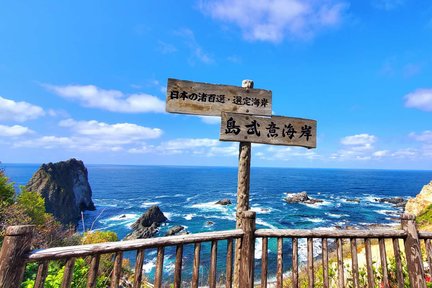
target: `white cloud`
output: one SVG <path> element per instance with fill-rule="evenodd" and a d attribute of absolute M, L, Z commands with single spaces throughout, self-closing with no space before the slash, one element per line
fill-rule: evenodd
<path fill-rule="evenodd" d="M 99 122 L 94 120 L 88 121 L 78 121 L 71 119 L 60 121 L 59 126 L 64 127 L 70 128 L 77 134 L 90 137 L 96 137 L 99 139 L 110 139 L 114 141 L 132 141 L 146 139 L 152 139 L 160 137 L 162 133 L 162 130 L 157 128 L 150 128 L 141 126 L 134 124 L 128 123 L 124 123 L 108 124 L 103 122 Z"/>
<path fill-rule="evenodd" d="M 38 147 L 48 149 L 64 149 L 101 152 L 106 151 L 120 151 L 141 145 L 143 140 L 157 138 L 161 136 L 162 130 L 155 128 L 149 128 L 129 123 L 123 123 L 109 124 L 92 120 L 93 121 L 77 121 L 72 119 L 68 119 L 59 122 L 59 126 L 71 130 L 71 136 L 57 136 L 53 135 L 38 137 L 38 138 L 15 142 L 14 147 Z"/>
<path fill-rule="evenodd" d="M 409 136 L 417 141 L 421 142 L 432 143 L 432 131 L 428 130 L 426 130 L 419 134 L 414 133 L 410 133 Z"/>
<path fill-rule="evenodd" d="M 432 89 L 420 89 L 408 94 L 404 97 L 405 99 L 405 106 L 411 108 L 415 108 L 426 111 L 432 111 Z"/>
<path fill-rule="evenodd" d="M 388 156 L 391 153 L 387 150 L 378 150 L 380 151 L 375 151 L 373 154 L 374 157 L 380 158 Z"/>
<path fill-rule="evenodd" d="M 12 121 L 23 122 L 29 120 L 38 118 L 45 115 L 45 111 L 40 107 L 26 102 L 20 101 L 22 102 L 17 102 L 13 100 L 7 99 L 0 96 L 0 121 Z"/>
<path fill-rule="evenodd" d="M 358 135 L 347 136 L 343 138 L 342 138 L 341 142 L 343 145 L 354 146 L 366 146 L 370 147 L 376 140 L 376 138 L 374 135 L 364 134 L 356 134 Z"/>
<path fill-rule="evenodd" d="M 235 0 L 220 0 L 216 1 L 201 1 L 201 9 L 215 19 L 233 23 L 238 26 L 242 31 L 244 39 L 277 42 L 282 40 L 287 36 L 298 38 L 309 38 L 314 36 L 320 29 L 324 28 L 337 26 L 342 20 L 344 12 L 349 7 L 345 2 L 334 0 L 314 1 L 316 0 L 257 0 L 253 1 Z"/>
<path fill-rule="evenodd" d="M 223 156 L 238 156 L 238 143 L 227 143 L 221 142 L 215 139 L 203 138 L 181 138 L 179 139 L 175 139 L 164 142 L 158 145 L 143 145 L 129 149 L 128 152 L 133 153 L 144 153 L 142 154 L 152 153 L 164 155 L 185 154 L 200 155 L 208 157 Z"/>
<path fill-rule="evenodd" d="M 405 0 L 373 0 L 372 3 L 373 7 L 374 7 L 378 9 L 389 11 L 397 8 L 404 4 Z"/>
<path fill-rule="evenodd" d="M 45 84 L 43 86 L 52 92 L 62 97 L 78 101 L 85 107 L 97 108 L 107 110 L 112 112 L 133 113 L 142 113 L 151 112 L 162 113 L 165 109 L 165 102 L 154 96 L 142 93 L 138 94 L 131 94 L 127 95 L 120 91 L 116 90 L 105 90 L 93 85 L 74 85 L 58 86 Z"/>
<path fill-rule="evenodd" d="M 287 161 L 291 160 L 295 158 L 302 158 L 311 160 L 319 158 L 319 156 L 315 150 L 302 148 L 303 147 L 297 147 L 275 146 L 268 146 L 265 152 L 260 151 L 254 154 L 259 158 L 265 160 L 272 160 Z"/>
<path fill-rule="evenodd" d="M 210 54 L 204 50 L 201 46 L 197 41 L 194 33 L 192 30 L 185 28 L 177 30 L 176 34 L 184 38 L 186 44 L 189 48 L 191 51 L 192 57 L 191 61 L 193 65 L 195 61 L 192 61 L 195 59 L 201 62 L 206 64 L 210 64 L 214 63 L 214 60 Z"/>
<path fill-rule="evenodd" d="M 221 122 L 221 118 L 217 116 L 199 116 L 204 123 L 212 125 L 220 124 Z"/>
<path fill-rule="evenodd" d="M 0 137 L 15 137 L 20 136 L 31 133 L 33 132 L 27 127 L 16 125 L 10 126 L 0 125 Z"/>

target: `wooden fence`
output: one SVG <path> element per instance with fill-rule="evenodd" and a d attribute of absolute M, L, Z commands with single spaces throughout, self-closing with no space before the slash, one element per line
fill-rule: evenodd
<path fill-rule="evenodd" d="M 0 287 L 9 288 L 20 287 L 26 265 L 31 262 L 38 262 L 38 268 L 34 287 L 44 287 L 44 282 L 48 272 L 49 261 L 64 261 L 64 272 L 61 287 L 71 287 L 75 260 L 82 257 L 87 257 L 90 266 L 86 281 L 86 287 L 96 287 L 100 259 L 104 254 L 113 255 L 114 268 L 111 275 L 109 287 L 119 287 L 122 274 L 122 260 L 126 251 L 136 251 L 133 287 L 143 287 L 143 266 L 145 255 L 149 249 L 157 249 L 153 287 L 205 287 L 298 287 L 306 282 L 308 287 L 376 287 L 377 272 L 379 274 L 379 287 L 390 287 L 390 277 L 396 278 L 396 287 L 403 287 L 409 278 L 410 287 L 426 287 L 424 259 L 428 267 L 425 272 L 429 273 L 432 262 L 432 233 L 416 231 L 414 216 L 402 215 L 402 230 L 331 230 L 255 229 L 255 213 L 247 210 L 242 217 L 242 229 L 127 241 L 53 248 L 30 251 L 33 226 L 8 226 L 0 254 Z M 165 248 L 175 246 L 175 265 L 173 279 L 166 279 L 163 275 Z M 193 246 L 193 258 L 190 279 L 182 279 L 182 268 L 188 265 L 184 262 L 183 248 L 189 245 Z M 204 276 L 200 268 L 203 243 L 209 247 L 208 272 Z M 374 252 L 372 248 L 375 241 L 379 250 L 379 272 L 374 266 L 373 256 Z M 269 246 L 270 241 L 276 242 L 277 251 L 275 261 L 270 261 Z M 233 265 L 234 253 L 240 253 L 240 262 L 237 281 Z M 389 271 L 389 258 L 387 246 L 392 245 L 392 260 L 396 269 Z M 218 246 L 226 248 L 223 259 L 218 259 Z M 262 254 L 256 257 L 256 242 L 261 242 Z M 234 251 L 234 241 L 239 241 L 239 251 Z M 403 266 L 407 267 L 408 279 L 404 279 Z M 359 257 L 364 257 L 364 266 L 359 265 Z M 289 258 L 290 267 L 283 268 Z M 365 255 L 359 254 L 359 249 L 364 249 Z M 275 266 L 276 271 L 272 272 L 271 266 Z M 304 244 L 305 249 L 298 248 Z M 219 245 L 222 240 L 225 245 Z M 367 271 L 360 275 L 363 270 Z"/>

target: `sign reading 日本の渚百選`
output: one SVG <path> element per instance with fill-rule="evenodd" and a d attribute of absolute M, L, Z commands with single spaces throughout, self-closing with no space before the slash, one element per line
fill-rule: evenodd
<path fill-rule="evenodd" d="M 295 146 L 300 146 L 308 148 L 316 148 L 316 132 L 317 124 L 315 120 L 279 116 L 265 117 L 260 117 L 242 114 L 232 113 L 222 113 L 221 121 L 220 140 L 225 141 L 232 141 L 258 143 L 278 145 Z"/>
<path fill-rule="evenodd" d="M 166 102 L 166 111 L 176 113 L 215 116 L 220 116 L 222 112 L 232 112 L 257 115 L 270 116 L 272 112 L 272 93 L 270 90 L 246 88 L 235 86 L 211 84 L 172 79 L 168 79 Z"/>

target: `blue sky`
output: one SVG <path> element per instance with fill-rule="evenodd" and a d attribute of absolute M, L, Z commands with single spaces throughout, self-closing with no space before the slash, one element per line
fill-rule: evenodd
<path fill-rule="evenodd" d="M 263 145 L 253 145 L 252 166 L 343 168 L 432 169 L 432 2 L 428 0 L 260 0 L 253 1 L 229 0 L 198 1 L 1 1 L 0 6 L 0 161 L 7 163 L 40 163 L 76 157 L 89 164 L 196 165 L 237 166 L 238 143 L 219 141 L 219 119 L 165 113 L 166 82 L 168 78 L 241 86 L 242 79 L 253 79 L 256 87 L 273 91 L 273 114 L 313 119 L 318 121 L 317 149 Z"/>

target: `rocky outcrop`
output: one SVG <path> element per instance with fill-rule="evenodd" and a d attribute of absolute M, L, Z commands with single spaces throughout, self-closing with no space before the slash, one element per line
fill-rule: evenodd
<path fill-rule="evenodd" d="M 166 236 L 171 236 L 175 235 L 180 232 L 184 230 L 184 227 L 179 225 L 177 225 L 169 229 L 165 235 Z"/>
<path fill-rule="evenodd" d="M 218 201 L 214 204 L 223 205 L 229 205 L 233 203 L 228 199 L 222 199 Z"/>
<path fill-rule="evenodd" d="M 409 199 L 405 207 L 405 213 L 413 214 L 417 216 L 421 214 L 426 208 L 432 204 L 432 181 L 428 184 L 423 186 L 423 187 L 420 193 L 414 198 Z"/>
<path fill-rule="evenodd" d="M 133 223 L 131 227 L 133 231 L 125 237 L 125 240 L 139 239 L 146 238 L 150 238 L 154 236 L 158 232 L 158 228 L 160 224 L 168 220 L 162 212 L 158 206 L 154 205 L 149 208 L 135 223 Z"/>
<path fill-rule="evenodd" d="M 88 179 L 88 172 L 82 161 L 74 159 L 69 159 L 71 160 L 54 163 L 43 164 L 32 177 L 26 186 L 27 191 L 40 193 L 45 200 L 45 205 L 47 213 L 52 213 L 57 220 L 66 225 L 70 224 L 75 225 L 80 218 L 81 211 L 90 210 L 96 210 L 92 198 L 92 191 Z"/>
<path fill-rule="evenodd" d="M 391 197 L 389 198 L 384 198 L 376 199 L 378 202 L 383 203 L 388 203 L 396 205 L 406 204 L 406 200 L 401 197 Z"/>
<path fill-rule="evenodd" d="M 307 194 L 307 192 L 305 191 L 297 193 L 289 194 L 288 194 L 285 199 L 286 202 L 289 203 L 301 203 L 312 204 L 319 203 L 323 202 L 323 200 L 310 198 Z"/>

